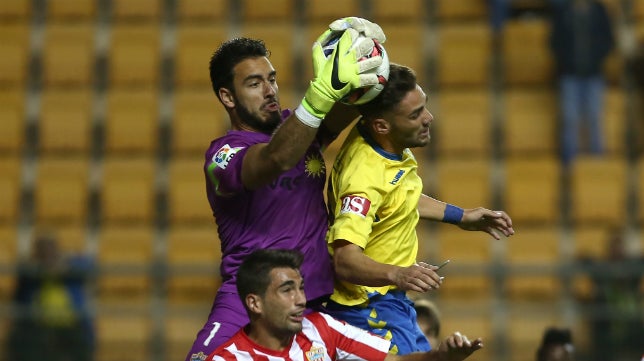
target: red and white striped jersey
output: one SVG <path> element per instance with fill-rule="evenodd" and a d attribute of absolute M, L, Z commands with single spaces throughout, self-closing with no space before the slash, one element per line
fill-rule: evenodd
<path fill-rule="evenodd" d="M 304 317 L 302 331 L 294 336 L 290 345 L 283 350 L 279 351 L 268 349 L 258 345 L 248 338 L 243 329 L 238 332 L 229 340 L 218 348 L 209 356 L 208 361 L 248 361 L 252 360 L 271 361 L 328 361 L 337 360 L 356 361 L 360 360 L 379 361 L 384 360 L 389 349 L 390 341 L 348 324 L 322 313 L 312 313 Z"/>

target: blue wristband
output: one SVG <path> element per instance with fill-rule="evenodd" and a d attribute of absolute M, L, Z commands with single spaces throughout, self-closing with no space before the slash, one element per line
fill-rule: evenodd
<path fill-rule="evenodd" d="M 446 204 L 446 206 L 443 217 L 442 222 L 447 223 L 454 224 L 458 224 L 461 220 L 464 212 L 463 208 L 458 207 L 450 204 Z"/>

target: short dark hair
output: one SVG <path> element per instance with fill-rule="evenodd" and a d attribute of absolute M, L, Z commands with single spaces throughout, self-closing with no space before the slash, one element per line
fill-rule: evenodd
<path fill-rule="evenodd" d="M 249 58 L 264 57 L 270 57 L 270 52 L 266 47 L 263 40 L 239 37 L 224 42 L 212 55 L 209 65 L 210 77 L 213 90 L 219 99 L 219 90 L 224 87 L 233 89 L 233 68 L 240 62 Z"/>
<path fill-rule="evenodd" d="M 391 110 L 404 98 L 407 93 L 415 89 L 417 82 L 417 78 L 414 70 L 406 66 L 394 63 L 390 63 L 390 70 L 388 80 L 383 89 L 374 99 L 364 104 L 357 106 L 358 110 L 362 116 L 368 119 L 382 116 L 383 113 Z"/>
<path fill-rule="evenodd" d="M 537 361 L 544 361 L 546 358 L 546 353 L 550 347 L 555 346 L 564 346 L 568 344 L 572 344 L 572 335 L 570 329 L 563 328 L 549 327 L 544 331 L 541 343 L 537 351 L 537 356 L 536 354 Z"/>
<path fill-rule="evenodd" d="M 238 293 L 245 307 L 244 300 L 248 294 L 253 294 L 264 295 L 271 281 L 270 276 L 270 272 L 276 268 L 289 268 L 299 270 L 303 260 L 303 255 L 299 251 L 286 249 L 260 249 L 253 252 L 245 258 L 238 270 L 236 283 Z"/>

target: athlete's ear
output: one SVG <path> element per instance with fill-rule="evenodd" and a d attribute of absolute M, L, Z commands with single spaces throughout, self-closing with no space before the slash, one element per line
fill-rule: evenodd
<path fill-rule="evenodd" d="M 371 126 L 373 130 L 376 134 L 388 134 L 390 130 L 391 126 L 389 122 L 383 118 L 376 118 L 371 122 Z"/>
<path fill-rule="evenodd" d="M 224 106 L 228 108 L 232 108 L 235 107 L 235 100 L 233 92 L 226 88 L 220 88 L 219 91 L 219 96 Z"/>
<path fill-rule="evenodd" d="M 254 294 L 248 294 L 245 299 L 246 305 L 249 310 L 254 313 L 258 314 L 262 313 L 262 301 L 260 297 L 258 295 Z"/>

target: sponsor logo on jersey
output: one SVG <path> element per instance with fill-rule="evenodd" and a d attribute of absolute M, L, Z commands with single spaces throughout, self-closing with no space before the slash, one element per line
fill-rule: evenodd
<path fill-rule="evenodd" d="M 341 198 L 342 206 L 340 212 L 341 214 L 350 213 L 356 214 L 364 218 L 367 214 L 369 210 L 370 206 L 370 200 L 366 198 L 358 196 L 352 195 Z"/>
<path fill-rule="evenodd" d="M 310 350 L 306 352 L 306 356 L 308 361 L 313 361 L 322 360 L 324 359 L 325 351 L 324 347 L 318 347 L 312 346 Z"/>
<path fill-rule="evenodd" d="M 398 183 L 398 182 L 401 178 L 405 172 L 404 170 L 399 170 L 395 176 L 392 181 L 388 182 L 393 185 L 394 185 Z"/>
<path fill-rule="evenodd" d="M 226 169 L 230 161 L 234 156 L 234 155 L 245 147 L 232 147 L 226 144 L 220 148 L 214 155 L 212 160 L 218 167 L 222 169 Z"/>
<path fill-rule="evenodd" d="M 192 354 L 192 356 L 191 354 L 190 361 L 205 361 L 208 355 L 207 355 L 202 352 L 198 352 L 200 353 Z"/>

